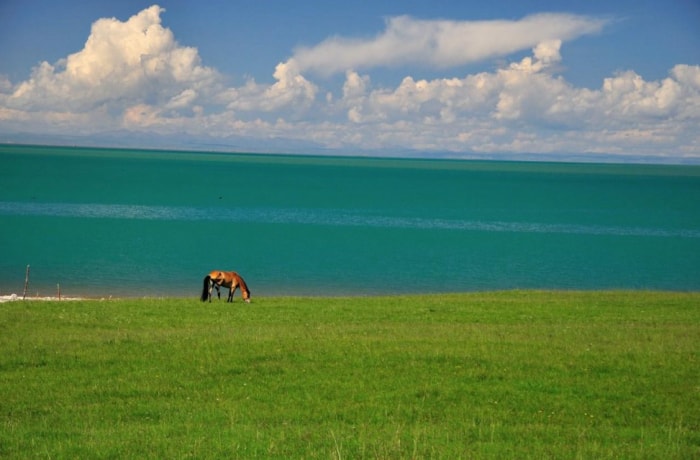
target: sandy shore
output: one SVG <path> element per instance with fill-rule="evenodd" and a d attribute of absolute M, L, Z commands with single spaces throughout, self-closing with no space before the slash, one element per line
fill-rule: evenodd
<path fill-rule="evenodd" d="M 49 297 L 27 296 L 24 300 L 21 295 L 12 294 L 10 295 L 4 295 L 0 296 L 0 303 L 26 300 L 37 301 L 62 301 L 83 300 L 82 298 L 74 297 L 63 297 L 65 296 L 57 297 Z"/>

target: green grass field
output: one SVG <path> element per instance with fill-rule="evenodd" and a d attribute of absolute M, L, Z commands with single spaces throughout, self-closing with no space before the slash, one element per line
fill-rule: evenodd
<path fill-rule="evenodd" d="M 197 299 L 138 299 L 47 302 L 31 301 L 0 304 L 0 458 L 466 458 L 569 459 L 640 458 L 677 459 L 700 458 L 700 293 L 509 291 L 452 295 L 350 298 L 254 298 L 251 304 L 200 303 Z"/>

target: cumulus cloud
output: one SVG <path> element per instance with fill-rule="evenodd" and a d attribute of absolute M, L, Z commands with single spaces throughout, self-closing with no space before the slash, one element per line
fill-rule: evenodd
<path fill-rule="evenodd" d="M 14 85 L 4 77 L 0 77 L 0 119 L 9 125 L 32 121 L 42 132 L 58 132 L 72 120 L 81 124 L 80 131 L 92 129 L 96 131 L 119 128 L 118 123 L 131 130 L 157 127 L 181 129 L 188 121 L 177 117 L 192 116 L 201 122 L 204 107 L 246 111 L 273 112 L 292 106 L 295 110 L 309 106 L 316 96 L 316 87 L 302 76 L 293 64 L 280 63 L 274 73 L 276 84 L 260 85 L 251 80 L 240 88 L 225 88 L 223 76 L 213 68 L 202 65 L 197 48 L 179 45 L 171 30 L 162 25 L 161 16 L 166 10 L 154 4 L 124 21 L 113 18 L 105 18 L 95 21 L 83 48 L 53 64 L 44 61 L 34 68 L 27 80 Z"/>
<path fill-rule="evenodd" d="M 513 119 L 521 116 L 525 110 L 539 112 L 532 105 L 545 106 L 551 102 L 552 90 L 562 85 L 544 71 L 561 60 L 559 49 L 561 41 L 554 40 L 541 43 L 534 48 L 533 54 L 494 73 L 486 72 L 468 76 L 463 79 L 456 78 L 415 81 L 412 77 L 406 77 L 395 90 L 379 89 L 367 92 L 366 79 L 353 72 L 348 72 L 344 92 L 344 100 L 352 112 L 351 121 L 364 122 L 398 118 L 437 122 L 454 122 L 457 116 L 468 117 L 476 116 Z"/>
<path fill-rule="evenodd" d="M 406 145 L 408 138 L 413 146 L 434 150 L 486 152 L 630 152 L 649 154 L 662 152 L 670 146 L 684 152 L 697 151 L 698 135 L 694 126 L 700 119 L 700 66 L 677 65 L 672 69 L 669 76 L 661 81 L 647 81 L 631 70 L 605 79 L 599 89 L 577 88 L 550 70 L 561 61 L 560 40 L 550 40 L 533 47 L 532 54 L 497 71 L 468 75 L 464 78 L 417 80 L 407 76 L 395 89 L 367 88 L 367 79 L 354 72 L 347 72 L 342 104 L 349 122 L 372 128 L 362 129 L 368 135 L 361 141 L 379 148 L 383 145 Z M 372 129 L 381 126 L 381 137 Z"/>
<path fill-rule="evenodd" d="M 386 30 L 375 38 L 361 40 L 338 37 L 330 38 L 313 47 L 303 47 L 296 50 L 292 58 L 302 71 L 312 71 L 327 75 L 352 69 L 367 69 L 379 66 L 410 64 L 442 68 L 453 67 L 497 56 L 504 56 L 514 52 L 528 49 L 541 43 L 553 40 L 568 40 L 583 35 L 599 32 L 608 21 L 602 19 L 566 14 L 537 14 L 515 21 L 472 21 L 420 20 L 405 16 L 389 18 L 386 23 Z"/>
<path fill-rule="evenodd" d="M 232 87 L 216 69 L 203 65 L 196 48 L 181 45 L 161 22 L 162 8 L 153 5 L 124 21 L 103 18 L 94 23 L 84 48 L 55 63 L 41 62 L 27 80 L 15 84 L 0 75 L 0 133 L 22 132 L 91 135 L 118 129 L 168 135 L 178 134 L 222 144 L 242 138 L 258 140 L 260 150 L 282 150 L 292 143 L 356 152 L 373 149 L 454 152 L 455 157 L 472 153 L 538 153 L 589 152 L 652 154 L 668 153 L 700 159 L 700 65 L 677 64 L 664 79 L 648 81 L 633 70 L 624 70 L 601 80 L 599 88 L 578 88 L 558 73 L 565 65 L 561 47 L 566 41 L 602 30 L 606 20 L 572 15 L 540 14 L 513 21 L 426 21 L 403 17 L 387 19 L 386 30 L 371 39 L 331 38 L 309 48 L 301 48 L 271 70 L 272 83 L 260 83 L 252 79 Z M 503 63 L 499 69 L 449 78 L 417 79 L 409 74 L 398 84 L 390 88 L 376 83 L 369 72 L 377 66 L 429 66 L 434 69 L 453 67 L 478 60 L 498 58 Z M 325 90 L 308 75 L 344 73 L 343 87 Z M 528 55 L 509 61 L 502 57 L 529 49 Z"/>
<path fill-rule="evenodd" d="M 289 107 L 293 107 L 297 110 L 310 107 L 316 97 L 317 87 L 301 75 L 293 62 L 278 63 L 273 76 L 276 81 L 273 85 L 261 85 L 250 79 L 245 86 L 238 88 L 229 88 L 220 95 L 220 101 L 227 104 L 227 108 L 234 110 L 272 112 Z"/>
<path fill-rule="evenodd" d="M 116 19 L 100 19 L 94 23 L 83 49 L 54 64 L 43 62 L 36 67 L 28 80 L 19 84 L 4 101 L 9 107 L 28 110 L 59 110 L 79 112 L 92 110 L 101 106 L 111 109 L 122 109 L 124 104 L 147 101 L 157 104 L 171 103 L 175 106 L 182 107 L 186 101 L 190 103 L 202 96 L 214 86 L 220 77 L 214 69 L 202 66 L 196 48 L 179 46 L 171 31 L 161 25 L 160 15 L 164 10 L 158 6 L 151 6 L 123 22 Z"/>

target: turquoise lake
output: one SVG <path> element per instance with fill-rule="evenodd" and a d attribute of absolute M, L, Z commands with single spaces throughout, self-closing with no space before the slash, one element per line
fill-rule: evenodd
<path fill-rule="evenodd" d="M 0 146 L 0 295 L 22 292 L 26 266 L 31 265 L 29 295 L 55 295 L 58 285 L 65 296 L 198 296 L 203 278 L 211 269 L 236 270 L 247 280 L 254 296 L 287 295 L 365 295 L 515 289 L 629 289 L 700 290 L 700 166 L 420 160 L 237 154 L 19 146 Z"/>

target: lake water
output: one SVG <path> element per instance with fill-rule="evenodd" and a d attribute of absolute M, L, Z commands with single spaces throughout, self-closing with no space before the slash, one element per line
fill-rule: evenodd
<path fill-rule="evenodd" d="M 17 146 L 0 146 L 0 294 L 22 293 L 26 265 L 31 265 L 30 295 L 54 295 L 59 284 L 64 295 L 107 296 L 198 296 L 204 276 L 212 269 L 236 270 L 246 279 L 254 295 L 358 295 L 514 289 L 637 289 L 700 290 L 700 166 L 582 164 L 320 157 Z"/>

